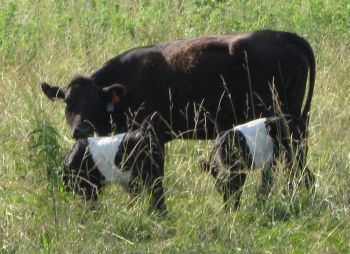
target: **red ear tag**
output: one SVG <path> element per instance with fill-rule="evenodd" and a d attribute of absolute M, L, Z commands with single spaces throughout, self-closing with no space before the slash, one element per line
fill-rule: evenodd
<path fill-rule="evenodd" d="M 120 97 L 113 92 L 112 95 L 112 103 L 115 104 L 119 104 L 120 102 Z"/>

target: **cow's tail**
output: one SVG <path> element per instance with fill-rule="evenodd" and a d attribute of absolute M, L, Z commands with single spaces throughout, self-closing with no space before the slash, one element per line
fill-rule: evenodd
<path fill-rule="evenodd" d="M 299 50 L 301 50 L 305 55 L 308 61 L 309 65 L 309 86 L 307 96 L 306 98 L 304 107 L 301 113 L 301 117 L 305 122 L 307 125 L 309 121 L 309 115 L 311 106 L 311 102 L 313 94 L 315 81 L 315 75 L 316 77 L 315 70 L 316 66 L 314 53 L 312 48 L 308 42 L 303 38 L 300 38 L 297 43 Z"/>
<path fill-rule="evenodd" d="M 309 65 L 309 85 L 307 95 L 305 101 L 304 107 L 302 110 L 301 114 L 301 118 L 304 122 L 305 124 L 304 137 L 308 138 L 308 136 L 309 115 L 310 111 L 312 98 L 314 89 L 315 79 L 316 74 L 315 73 L 316 65 L 315 56 L 312 48 L 308 41 L 307 41 L 303 38 L 298 36 L 299 39 L 294 42 L 298 49 L 302 51 L 305 55 Z M 306 140 L 305 157 L 307 153 L 307 138 Z"/>

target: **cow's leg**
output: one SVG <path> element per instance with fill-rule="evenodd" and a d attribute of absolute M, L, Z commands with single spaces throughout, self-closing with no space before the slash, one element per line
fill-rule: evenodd
<path fill-rule="evenodd" d="M 131 201 L 130 202 L 128 206 L 130 206 L 134 204 L 135 202 L 139 197 L 142 191 L 142 186 L 141 179 L 140 175 L 135 174 L 135 170 L 133 170 L 131 176 L 128 186 L 127 191 L 129 193 Z"/>
<path fill-rule="evenodd" d="M 303 173 L 304 175 L 304 179 L 306 188 L 309 190 L 313 190 L 315 183 L 315 176 L 313 172 L 307 167 L 306 167 Z"/>
<path fill-rule="evenodd" d="M 306 145 L 308 144 L 304 144 L 303 143 L 304 147 L 297 147 L 297 156 L 298 170 L 297 168 L 298 174 L 301 174 L 301 181 L 299 182 L 302 182 L 308 190 L 312 190 L 314 186 L 315 180 L 315 176 L 311 170 L 306 165 L 306 161 L 307 149 Z"/>
<path fill-rule="evenodd" d="M 150 208 L 157 211 L 161 214 L 166 214 L 166 208 L 164 194 L 163 186 L 164 170 L 163 171 L 164 164 L 163 160 L 154 161 L 153 162 L 154 158 L 150 158 L 149 164 L 150 163 L 148 167 L 144 167 L 142 171 L 142 180 L 150 195 Z"/>
<path fill-rule="evenodd" d="M 315 182 L 315 176 L 311 170 L 306 165 L 306 158 L 308 150 L 307 143 L 305 145 L 305 149 L 300 151 L 300 155 L 298 155 L 299 159 L 299 165 L 298 165 L 302 175 L 302 178 L 304 182 L 305 186 L 308 190 L 312 190 L 314 186 Z"/>
<path fill-rule="evenodd" d="M 155 210 L 161 214 L 166 214 L 166 208 L 164 195 L 163 184 L 163 176 L 159 177 L 153 176 L 149 174 L 145 177 L 143 175 L 142 179 L 143 185 L 146 189 L 150 196 L 150 207 L 149 211 L 152 212 Z M 136 200 L 137 196 L 135 196 Z"/>
<path fill-rule="evenodd" d="M 315 176 L 312 171 L 308 168 L 306 164 L 306 160 L 308 152 L 308 133 L 307 129 L 308 125 L 308 119 L 306 121 L 306 126 L 300 125 L 299 127 L 301 126 L 303 130 L 301 134 L 299 129 L 293 131 L 298 134 L 294 136 L 298 137 L 299 135 L 299 142 L 293 142 L 294 151 L 296 151 L 296 156 L 298 169 L 298 174 L 300 173 L 302 178 L 300 182 L 302 182 L 308 190 L 313 190 L 313 189 L 315 182 Z"/>
<path fill-rule="evenodd" d="M 288 170 L 289 168 L 288 186 L 289 190 L 288 188 L 289 193 L 293 193 L 295 191 L 295 187 L 298 191 L 304 185 L 308 190 L 312 192 L 314 190 L 315 176 L 311 170 L 305 165 L 305 161 L 301 160 L 297 161 L 297 165 L 293 165 L 293 163 L 289 163 Z"/>
<path fill-rule="evenodd" d="M 301 179 L 300 183 L 305 185 L 306 188 L 310 191 L 312 191 L 314 188 L 315 180 L 315 176 L 313 172 L 308 168 L 310 167 L 305 166 L 305 164 L 304 163 L 300 163 L 298 166 L 298 175 L 299 173 L 301 175 Z M 299 183 L 298 186 L 299 188 Z"/>
<path fill-rule="evenodd" d="M 246 173 L 242 173 L 232 172 L 228 180 L 224 186 L 222 187 L 224 188 L 223 192 L 223 197 L 226 209 L 230 209 L 230 204 L 232 199 L 234 211 L 235 210 L 237 210 L 240 204 L 242 193 L 243 192 L 242 187 L 244 185 L 246 178 Z"/>

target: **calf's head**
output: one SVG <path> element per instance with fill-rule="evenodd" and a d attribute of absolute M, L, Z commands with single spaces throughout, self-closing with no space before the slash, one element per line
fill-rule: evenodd
<path fill-rule="evenodd" d="M 103 182 L 103 177 L 100 173 L 96 167 L 91 155 L 88 151 L 88 143 L 87 139 L 79 139 L 74 145 L 71 151 L 67 153 L 64 159 L 64 170 L 62 171 L 60 170 L 56 173 L 61 176 L 63 181 L 65 185 L 66 190 L 81 194 L 87 200 L 93 200 L 97 199 L 97 195 L 98 191 L 103 187 L 102 180 Z"/>
<path fill-rule="evenodd" d="M 125 93 L 125 88 L 123 85 L 117 84 L 102 88 L 94 84 L 93 80 L 83 77 L 79 77 L 72 80 L 68 86 L 61 88 L 44 83 L 41 84 L 42 90 L 47 97 L 52 100 L 63 100 L 65 103 L 65 114 L 67 123 L 72 131 L 72 135 L 74 139 L 84 138 L 90 136 L 95 132 L 99 135 L 106 135 L 110 133 L 112 129 L 110 114 L 119 109 Z"/>

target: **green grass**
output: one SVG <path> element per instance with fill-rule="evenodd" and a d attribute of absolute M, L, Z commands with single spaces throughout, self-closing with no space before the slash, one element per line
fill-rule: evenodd
<path fill-rule="evenodd" d="M 0 243 L 0 253 L 147 253 L 350 253 L 350 247 L 350 8 L 349 1 L 298 0 L 294 1 L 186 0 L 169 1 L 156 0 L 114 1 L 109 0 L 67 1 L 50 0 L 37 2 L 32 0 L 14 1 L 0 0 Z M 165 182 L 169 219 L 146 213 L 148 205 L 146 196 L 130 206 L 129 196 L 118 186 L 111 186 L 103 193 L 99 202 L 93 206 L 84 203 L 81 199 L 63 191 L 63 187 L 55 175 L 48 173 L 50 168 L 61 165 L 61 154 L 73 144 L 65 123 L 62 103 L 50 103 L 39 90 L 40 82 L 47 81 L 65 85 L 76 74 L 88 74 L 109 58 L 129 48 L 163 41 L 236 31 L 248 31 L 267 28 L 296 32 L 308 39 L 314 48 L 317 59 L 317 77 L 311 115 L 309 164 L 317 176 L 316 191 L 310 195 L 303 190 L 294 197 L 282 195 L 285 183 L 283 176 L 277 178 L 270 197 L 264 205 L 256 200 L 256 191 L 259 181 L 259 172 L 248 176 L 241 207 L 237 213 L 225 213 L 220 195 L 216 192 L 212 179 L 198 169 L 198 163 L 201 158 L 207 158 L 212 142 L 186 141 L 174 141 L 167 145 L 166 170 Z"/>

